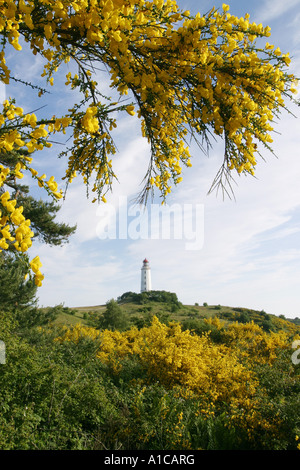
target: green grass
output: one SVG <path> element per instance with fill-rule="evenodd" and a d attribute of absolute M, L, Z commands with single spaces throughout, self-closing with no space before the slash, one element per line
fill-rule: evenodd
<path fill-rule="evenodd" d="M 238 321 L 239 322 L 247 322 L 252 321 L 260 326 L 267 331 L 277 331 L 282 329 L 293 332 L 300 330 L 296 320 L 281 318 L 275 315 L 265 313 L 264 311 L 258 311 L 246 308 L 215 305 L 184 305 L 179 302 L 176 306 L 172 303 L 149 300 L 145 299 L 142 303 L 138 301 L 132 301 L 118 302 L 127 319 L 129 327 L 138 324 L 149 317 L 156 316 L 162 321 L 166 322 L 171 321 L 184 322 L 192 325 L 205 319 L 217 317 L 227 323 Z M 55 324 L 63 324 L 67 326 L 73 326 L 79 323 L 86 325 L 95 326 L 102 313 L 106 309 L 105 305 L 79 307 L 70 309 L 67 307 L 58 306 Z"/>
<path fill-rule="evenodd" d="M 259 311 L 246 308 L 216 305 L 208 305 L 205 302 L 202 306 L 198 305 L 183 305 L 177 298 L 176 294 L 163 291 L 152 291 L 148 293 L 138 294 L 130 292 L 124 294 L 118 298 L 118 303 L 127 321 L 127 327 L 135 326 L 139 327 L 150 321 L 153 316 L 157 316 L 159 320 L 165 322 L 173 321 L 184 323 L 184 327 L 189 329 L 194 328 L 198 329 L 204 319 L 216 317 L 223 321 L 224 325 L 234 321 L 245 323 L 253 321 L 266 331 L 273 331 L 284 330 L 296 333 L 300 331 L 300 326 L 297 322 L 297 319 L 285 319 L 284 315 L 278 316 Z M 55 312 L 55 324 L 70 326 L 80 323 L 84 325 L 99 327 L 100 321 L 102 314 L 106 309 L 106 305 L 86 306 L 74 308 L 70 308 L 59 305 L 54 307 L 47 308 Z"/>

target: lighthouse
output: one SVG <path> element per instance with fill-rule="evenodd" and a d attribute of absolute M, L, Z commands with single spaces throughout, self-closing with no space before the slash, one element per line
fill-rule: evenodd
<path fill-rule="evenodd" d="M 150 291 L 151 291 L 151 272 L 149 264 L 149 261 L 145 258 L 143 261 L 143 265 L 141 269 L 141 292 Z"/>

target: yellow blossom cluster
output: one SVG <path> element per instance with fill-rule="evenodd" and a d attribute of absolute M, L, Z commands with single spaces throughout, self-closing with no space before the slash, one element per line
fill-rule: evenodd
<path fill-rule="evenodd" d="M 124 332 L 105 330 L 101 332 L 89 327 L 79 325 L 67 330 L 58 340 L 63 341 L 78 341 L 80 337 L 87 337 L 92 339 L 99 338 L 100 346 L 97 355 L 98 359 L 110 365 L 117 374 L 122 368 L 122 361 L 128 356 L 134 355 L 139 357 L 140 362 L 147 371 L 148 377 L 157 380 L 169 388 L 184 385 L 187 390 L 205 397 L 208 406 L 231 399 L 231 394 L 243 400 L 252 396 L 255 391 L 256 382 L 251 372 L 241 365 L 235 353 L 232 353 L 227 347 L 219 347 L 212 343 L 207 336 L 192 335 L 190 331 L 182 331 L 180 324 L 175 323 L 168 326 L 161 323 L 155 316 L 152 325 L 141 329 L 133 328 Z"/>
<path fill-rule="evenodd" d="M 57 343 L 58 342 L 69 341 L 77 343 L 81 338 L 89 338 L 94 340 L 100 337 L 100 332 L 94 328 L 85 326 L 79 323 L 75 325 L 74 326 L 74 327 L 70 329 L 68 327 L 64 326 L 63 328 L 64 332 L 62 336 L 56 338 Z"/>
<path fill-rule="evenodd" d="M 171 180 L 176 184 L 182 180 L 182 165 L 191 166 L 189 150 L 186 144 L 188 134 L 205 142 L 212 132 L 225 138 L 225 164 L 227 172 L 234 169 L 239 173 L 254 173 L 259 142 L 270 148 L 273 119 L 284 105 L 284 97 L 291 94 L 295 77 L 286 73 L 291 58 L 267 42 L 264 48 L 256 46 L 256 38 L 270 37 L 270 28 L 250 21 L 249 15 L 239 18 L 229 13 L 229 6 L 223 3 L 221 12 L 214 8 L 206 15 L 191 15 L 189 11 L 181 11 L 174 0 L 154 0 L 150 2 L 143 0 L 95 0 L 39 1 L 27 0 L 15 1 L 11 0 L 3 4 L 0 13 L 0 32 L 5 33 L 16 50 L 22 50 L 18 39 L 22 34 L 35 54 L 40 53 L 47 61 L 43 75 L 53 85 L 53 75 L 62 63 L 75 60 L 79 67 L 79 74 L 73 75 L 68 71 L 66 85 L 81 90 L 90 104 L 83 114 L 77 105 L 67 117 L 68 125 L 74 127 L 75 142 L 69 153 L 69 163 L 66 178 L 71 180 L 75 171 L 83 173 L 86 182 L 95 170 L 99 194 L 106 185 L 110 186 L 115 175 L 107 165 L 110 155 L 116 152 L 110 136 L 108 122 L 112 106 L 103 109 L 97 90 L 98 85 L 87 63 L 105 63 L 111 75 L 111 86 L 116 88 L 121 95 L 132 94 L 135 100 L 143 134 L 151 144 L 151 164 L 147 175 L 146 194 L 150 187 L 157 186 L 164 197 L 171 191 Z M 5 80 L 9 80 L 9 74 L 2 54 L 2 73 Z M 135 104 L 117 107 L 135 115 Z M 45 129 L 39 127 L 35 136 L 44 137 Z M 91 135 L 82 137 L 81 131 Z"/>
<path fill-rule="evenodd" d="M 39 256 L 37 256 L 30 262 L 30 266 L 35 275 L 35 283 L 39 288 L 42 284 L 42 280 L 44 279 L 44 275 L 41 273 L 40 269 L 42 266 Z"/>
<path fill-rule="evenodd" d="M 278 350 L 288 349 L 290 346 L 290 334 L 282 330 L 276 333 L 263 331 L 258 325 L 252 322 L 243 324 L 238 322 L 234 322 L 226 328 L 226 332 L 224 334 L 224 340 L 231 347 L 236 346 L 243 358 L 249 358 L 253 364 L 253 361 L 262 364 L 272 364 L 276 358 Z"/>
<path fill-rule="evenodd" d="M 25 218 L 23 214 L 23 206 L 16 207 L 17 201 L 14 199 L 10 199 L 10 193 L 7 191 L 0 196 L 0 202 L 2 209 L 0 212 L 0 232 L 2 236 L 0 239 L 0 251 L 4 250 L 13 249 L 19 252 L 24 253 L 31 247 L 34 234 L 30 227 L 30 220 Z M 37 255 L 30 263 L 30 266 L 34 274 L 34 278 L 36 286 L 41 286 L 44 276 L 40 271 L 41 263 Z"/>
<path fill-rule="evenodd" d="M 30 220 L 25 218 L 23 214 L 23 206 L 17 207 L 17 201 L 14 199 L 10 199 L 10 195 L 8 191 L 5 192 L 0 195 L 0 202 L 2 209 L 0 212 L 0 232 L 2 236 L 0 239 L 0 251 L 11 249 L 18 251 L 16 252 L 24 253 L 28 251 L 32 244 L 32 238 L 34 234 L 30 227 Z M 34 278 L 36 286 L 41 286 L 44 277 L 40 271 L 41 264 L 38 255 L 30 262 L 30 266 L 34 274 Z"/>
<path fill-rule="evenodd" d="M 13 169 L 0 164 L 0 202 L 1 206 L 0 213 L 1 218 L 0 223 L 0 228 L 2 236 L 0 243 L 0 249 L 12 249 L 25 254 L 32 245 L 32 239 L 34 234 L 30 227 L 30 220 L 25 218 L 23 214 L 23 206 L 18 206 L 17 199 L 12 199 L 8 190 L 4 190 L 7 180 L 12 179 L 22 179 L 24 176 L 24 171 L 29 170 L 32 176 L 37 179 L 39 187 L 43 187 L 56 199 L 60 199 L 62 195 L 61 191 L 58 191 L 58 186 L 53 176 L 47 181 L 42 181 L 46 178 L 45 174 L 39 177 L 37 171 L 30 167 L 33 159 L 22 151 L 23 147 L 29 154 L 37 150 L 40 150 L 51 145 L 46 140 L 48 133 L 43 124 L 37 125 L 37 118 L 35 114 L 25 114 L 22 108 L 15 106 L 14 100 L 8 99 L 2 103 L 3 108 L 0 117 L 0 154 L 9 154 L 10 152 L 19 151 L 20 156 L 19 160 Z M 36 263 L 35 262 L 30 266 L 33 271 L 36 285 L 40 286 L 43 276 L 39 270 L 35 269 Z"/>
<path fill-rule="evenodd" d="M 7 191 L 0 196 L 1 205 L 6 211 L 6 215 L 1 214 L 2 217 L 0 222 L 2 227 L 3 227 L 1 231 L 3 237 L 0 243 L 2 249 L 8 249 L 10 245 L 6 242 L 14 242 L 13 246 L 14 246 L 17 251 L 26 252 L 32 243 L 33 232 L 30 229 L 30 220 L 26 220 L 22 213 L 23 211 L 23 206 L 16 208 L 17 200 L 10 200 L 10 195 L 8 191 Z M 6 222 L 10 221 L 16 228 L 15 231 L 15 238 L 9 231 L 13 228 Z"/>
<path fill-rule="evenodd" d="M 38 119 L 35 114 L 27 114 L 11 100 L 5 100 L 0 117 L 0 152 L 26 149 L 29 153 L 49 147 L 51 134 L 59 132 L 72 134 L 71 146 L 61 153 L 68 161 L 65 179 L 69 182 L 80 173 L 86 185 L 95 176 L 93 191 L 97 192 L 98 200 L 106 201 L 105 194 L 115 178 L 112 157 L 117 151 L 111 133 L 116 127 L 116 114 L 124 111 L 141 122 L 141 133 L 148 140 L 151 158 L 144 189 L 141 194 L 141 201 L 157 187 L 164 201 L 173 184 L 181 182 L 183 166 L 192 166 L 188 143 L 189 137 L 194 138 L 204 150 L 210 143 L 210 135 L 215 134 L 224 138 L 225 146 L 223 171 L 254 174 L 260 144 L 271 150 L 273 121 L 285 106 L 285 98 L 293 99 L 295 76 L 287 73 L 290 57 L 268 42 L 262 47 L 255 43 L 270 37 L 270 28 L 250 21 L 249 15 L 239 18 L 230 14 L 228 5 L 223 4 L 221 11 L 214 9 L 204 15 L 180 10 L 175 0 L 62 0 L 7 0 L 0 3 L 0 33 L 3 39 L 0 54 L 0 80 L 6 84 L 10 84 L 11 72 L 6 64 L 5 53 L 10 44 L 17 52 L 22 51 L 21 38 L 34 55 L 40 54 L 45 64 L 42 74 L 47 84 L 54 85 L 54 74 L 65 64 L 71 61 L 77 65 L 78 73 L 67 72 L 65 85 L 76 91 L 76 104 L 63 116 L 55 116 Z M 101 85 L 97 81 L 97 69 L 104 66 L 110 75 L 111 85 L 120 96 L 116 102 L 101 93 Z M 52 177 L 47 181 L 32 170 L 32 174 L 39 184 L 57 199 L 62 195 Z M 22 170 L 29 169 L 29 162 L 22 159 L 14 175 L 21 178 Z M 5 168 L 1 172 L 1 182 L 5 184 Z M 45 90 L 37 87 L 42 97 Z M 83 97 L 78 102 L 78 92 Z"/>
<path fill-rule="evenodd" d="M 177 396 L 185 400 L 196 399 L 199 404 L 194 417 L 201 415 L 205 420 L 216 417 L 220 411 L 226 409 L 228 414 L 228 426 L 233 428 L 237 426 L 246 431 L 249 439 L 255 439 L 255 435 L 260 432 L 277 435 L 279 422 L 275 414 L 272 420 L 262 414 L 261 398 L 264 394 L 255 371 L 255 365 L 272 365 L 279 352 L 290 347 L 290 336 L 283 331 L 267 333 L 254 323 L 234 323 L 224 326 L 224 322 L 216 318 L 207 320 L 210 325 L 222 330 L 222 343 L 214 343 L 207 333 L 199 336 L 188 330 L 183 330 L 179 323 L 162 324 L 155 316 L 151 325 L 140 329 L 133 327 L 123 332 L 106 330 L 99 330 L 79 324 L 69 328 L 65 327 L 65 331 L 56 341 L 71 341 L 76 343 L 82 338 L 96 339 L 95 354 L 100 361 L 108 366 L 114 374 L 119 375 L 131 358 L 138 362 L 143 372 L 144 380 L 138 379 L 140 388 L 135 398 L 134 407 L 138 419 L 149 383 L 158 383 L 168 390 L 172 389 Z M 179 445 L 183 436 L 182 414 L 178 414 L 176 427 L 170 432 Z M 161 418 L 169 412 L 168 407 L 161 403 Z M 149 438 L 147 432 L 141 439 Z"/>

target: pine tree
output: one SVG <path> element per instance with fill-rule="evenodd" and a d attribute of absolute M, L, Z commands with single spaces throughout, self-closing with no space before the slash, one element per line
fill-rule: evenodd
<path fill-rule="evenodd" d="M 6 314 L 10 312 L 18 323 L 19 327 L 22 331 L 35 325 L 42 325 L 55 318 L 52 312 L 45 311 L 37 307 L 37 297 L 36 299 L 37 286 L 32 278 L 25 279 L 27 272 L 26 256 L 2 251 L 0 254 L 0 310 Z"/>
<path fill-rule="evenodd" d="M 114 299 L 112 299 L 106 303 L 106 309 L 103 313 L 103 317 L 100 323 L 100 327 L 104 329 L 108 329 L 113 331 L 118 330 L 125 330 L 128 325 L 126 317 L 124 313 L 118 304 Z"/>
<path fill-rule="evenodd" d="M 25 279 L 28 269 L 28 256 L 21 253 L 4 250 L 0 252 L 0 307 L 2 311 L 13 311 L 21 326 L 43 323 L 48 318 L 41 310 L 37 308 L 37 300 L 36 298 L 37 286 L 32 278 Z M 13 196 L 17 201 L 19 206 L 23 206 L 23 214 L 25 218 L 31 220 L 31 227 L 37 239 L 51 245 L 60 245 L 67 242 L 72 233 L 76 230 L 76 226 L 70 226 L 63 223 L 56 222 L 55 217 L 61 206 L 51 201 L 36 200 L 29 192 L 29 187 L 19 183 L 21 181 L 12 176 L 5 181 L 5 186 L 0 188 L 0 197 L 5 191 L 7 186 L 13 190 Z M 0 163 L 11 168 L 15 166 L 19 156 L 17 152 L 12 152 L 0 155 Z M 0 202 L 0 209 L 3 213 L 3 208 Z"/>
<path fill-rule="evenodd" d="M 25 280 L 25 276 L 27 271 L 27 267 L 23 256 L 2 251 L 0 254 L 0 306 L 1 310 L 14 310 L 25 307 L 30 307 L 34 305 L 34 298 L 37 288 L 32 279 Z"/>
<path fill-rule="evenodd" d="M 68 242 L 69 237 L 75 232 L 76 226 L 70 226 L 64 223 L 55 222 L 55 218 L 60 208 L 59 204 L 55 203 L 53 200 L 49 201 L 45 201 L 41 199 L 38 200 L 29 194 L 29 187 L 20 183 L 20 180 L 17 180 L 13 174 L 5 181 L 5 185 L 13 189 L 11 198 L 17 200 L 18 206 L 23 206 L 23 214 L 26 219 L 30 219 L 31 223 L 31 228 L 35 235 L 39 240 L 51 245 L 60 245 L 65 242 Z M 17 162 L 20 157 L 20 152 L 0 153 L 0 164 L 4 165 L 12 169 L 16 166 Z M 22 149 L 22 154 L 26 155 L 29 153 L 23 150 Z M 0 190 L 0 196 L 4 191 L 3 186 Z"/>

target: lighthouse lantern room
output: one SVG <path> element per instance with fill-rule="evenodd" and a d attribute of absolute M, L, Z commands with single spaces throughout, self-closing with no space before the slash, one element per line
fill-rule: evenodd
<path fill-rule="evenodd" d="M 141 292 L 150 291 L 151 291 L 151 272 L 149 262 L 146 258 L 143 261 L 143 265 L 141 269 Z"/>

